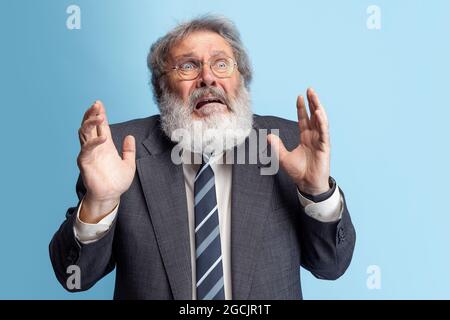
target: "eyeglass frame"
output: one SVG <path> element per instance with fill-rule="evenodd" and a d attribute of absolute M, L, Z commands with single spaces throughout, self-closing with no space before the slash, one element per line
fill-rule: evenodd
<path fill-rule="evenodd" d="M 201 61 L 193 58 L 193 60 L 195 60 L 198 62 L 199 66 L 197 75 L 194 78 L 190 79 L 184 79 L 180 74 L 180 68 L 178 63 L 177 65 L 170 67 L 172 68 L 168 71 L 176 71 L 178 76 L 179 76 L 182 81 L 190 81 L 194 80 L 198 78 L 205 64 L 208 64 L 212 73 L 218 78 L 223 79 L 230 78 L 238 65 L 236 61 L 232 58 L 228 56 L 223 56 L 225 57 L 216 57 L 217 61 L 223 58 L 227 60 L 231 60 L 233 62 L 232 67 L 233 68 L 231 72 L 228 76 L 220 76 L 216 74 L 212 67 L 211 60 L 215 57 L 212 57 L 206 62 Z"/>

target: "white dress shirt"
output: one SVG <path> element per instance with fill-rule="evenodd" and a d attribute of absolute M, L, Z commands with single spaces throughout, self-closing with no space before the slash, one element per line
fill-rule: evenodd
<path fill-rule="evenodd" d="M 215 177 L 216 197 L 217 197 L 223 268 L 225 299 L 232 299 L 231 264 L 231 206 L 232 164 L 217 163 L 220 156 L 214 158 L 210 161 Z M 196 298 L 196 274 L 195 243 L 194 188 L 194 179 L 200 165 L 198 164 L 188 164 L 190 161 L 184 161 L 183 168 L 187 201 L 188 216 L 190 240 L 192 273 L 192 296 L 195 301 Z M 317 220 L 324 222 L 330 222 L 340 220 L 342 213 L 342 200 L 337 185 L 334 193 L 327 199 L 321 202 L 316 203 L 304 197 L 298 191 L 298 197 L 301 204 L 305 209 L 305 213 Z M 82 244 L 88 244 L 98 240 L 108 231 L 114 220 L 117 214 L 119 203 L 111 213 L 96 224 L 90 224 L 82 222 L 79 218 L 79 209 L 77 213 L 77 218 L 74 227 L 75 236 Z M 81 209 L 82 202 L 79 207 Z"/>

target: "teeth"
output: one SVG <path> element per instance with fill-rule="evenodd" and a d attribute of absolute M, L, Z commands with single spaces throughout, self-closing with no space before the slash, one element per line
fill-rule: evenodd
<path fill-rule="evenodd" d="M 207 98 L 200 100 L 197 104 L 196 106 L 198 109 L 200 104 L 202 106 L 209 103 L 219 103 L 223 104 L 223 103 L 220 99 L 212 98 Z"/>
<path fill-rule="evenodd" d="M 216 100 L 215 99 L 211 100 L 204 100 L 199 102 L 210 103 L 214 102 L 221 103 L 220 100 Z"/>

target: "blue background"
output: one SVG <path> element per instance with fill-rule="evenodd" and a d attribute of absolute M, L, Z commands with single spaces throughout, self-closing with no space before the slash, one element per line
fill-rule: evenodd
<path fill-rule="evenodd" d="M 252 90 L 255 112 L 296 119 L 295 97 L 313 85 L 329 113 L 332 144 L 332 174 L 344 190 L 357 232 L 357 243 L 352 264 L 342 278 L 333 282 L 315 279 L 308 272 L 302 271 L 303 294 L 306 299 L 450 299 L 450 213 L 447 205 L 450 155 L 448 141 L 450 50 L 450 1 L 443 1 L 258 1 L 84 1 L 0 1 L 0 98 L 1 110 L 0 259 L 0 299 L 111 299 L 115 274 L 107 276 L 88 292 L 73 294 L 65 292 L 55 279 L 48 256 L 48 243 L 62 221 L 67 207 L 76 204 L 75 183 L 78 172 L 76 158 L 79 148 L 77 132 L 83 113 L 95 99 L 101 99 L 106 106 L 110 122 L 119 122 L 157 113 L 148 84 L 149 76 L 146 67 L 146 55 L 151 44 L 178 22 L 208 12 L 223 14 L 236 22 L 251 57 L 255 73 Z M 81 7 L 81 30 L 68 30 L 66 9 L 71 3 Z M 381 8 L 381 30 L 368 30 L 366 8 L 373 3 Z M 369 290 L 366 285 L 368 265 L 378 265 L 381 269 L 381 290 Z"/>

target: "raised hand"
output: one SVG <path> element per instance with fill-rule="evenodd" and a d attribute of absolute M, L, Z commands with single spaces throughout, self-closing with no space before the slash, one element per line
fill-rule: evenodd
<path fill-rule="evenodd" d="M 298 124 L 300 132 L 300 144 L 293 151 L 288 151 L 279 137 L 272 134 L 268 136 L 268 140 L 277 154 L 280 162 L 281 166 L 293 180 L 301 191 L 312 195 L 316 195 L 330 190 L 328 181 L 330 173 L 330 142 L 327 115 L 316 93 L 310 87 L 307 91 L 307 98 L 311 117 L 308 117 L 303 96 L 297 97 L 297 106 Z"/>
<path fill-rule="evenodd" d="M 124 138 L 123 144 L 122 157 L 118 152 L 113 142 L 104 106 L 100 101 L 96 101 L 85 113 L 79 132 L 79 136 L 81 148 L 77 161 L 86 191 L 82 207 L 80 213 L 80 219 L 85 222 L 90 223 L 96 223 L 113 210 L 119 201 L 120 197 L 131 185 L 135 172 L 136 167 L 135 162 L 135 141 L 133 136 L 130 135 Z"/>

